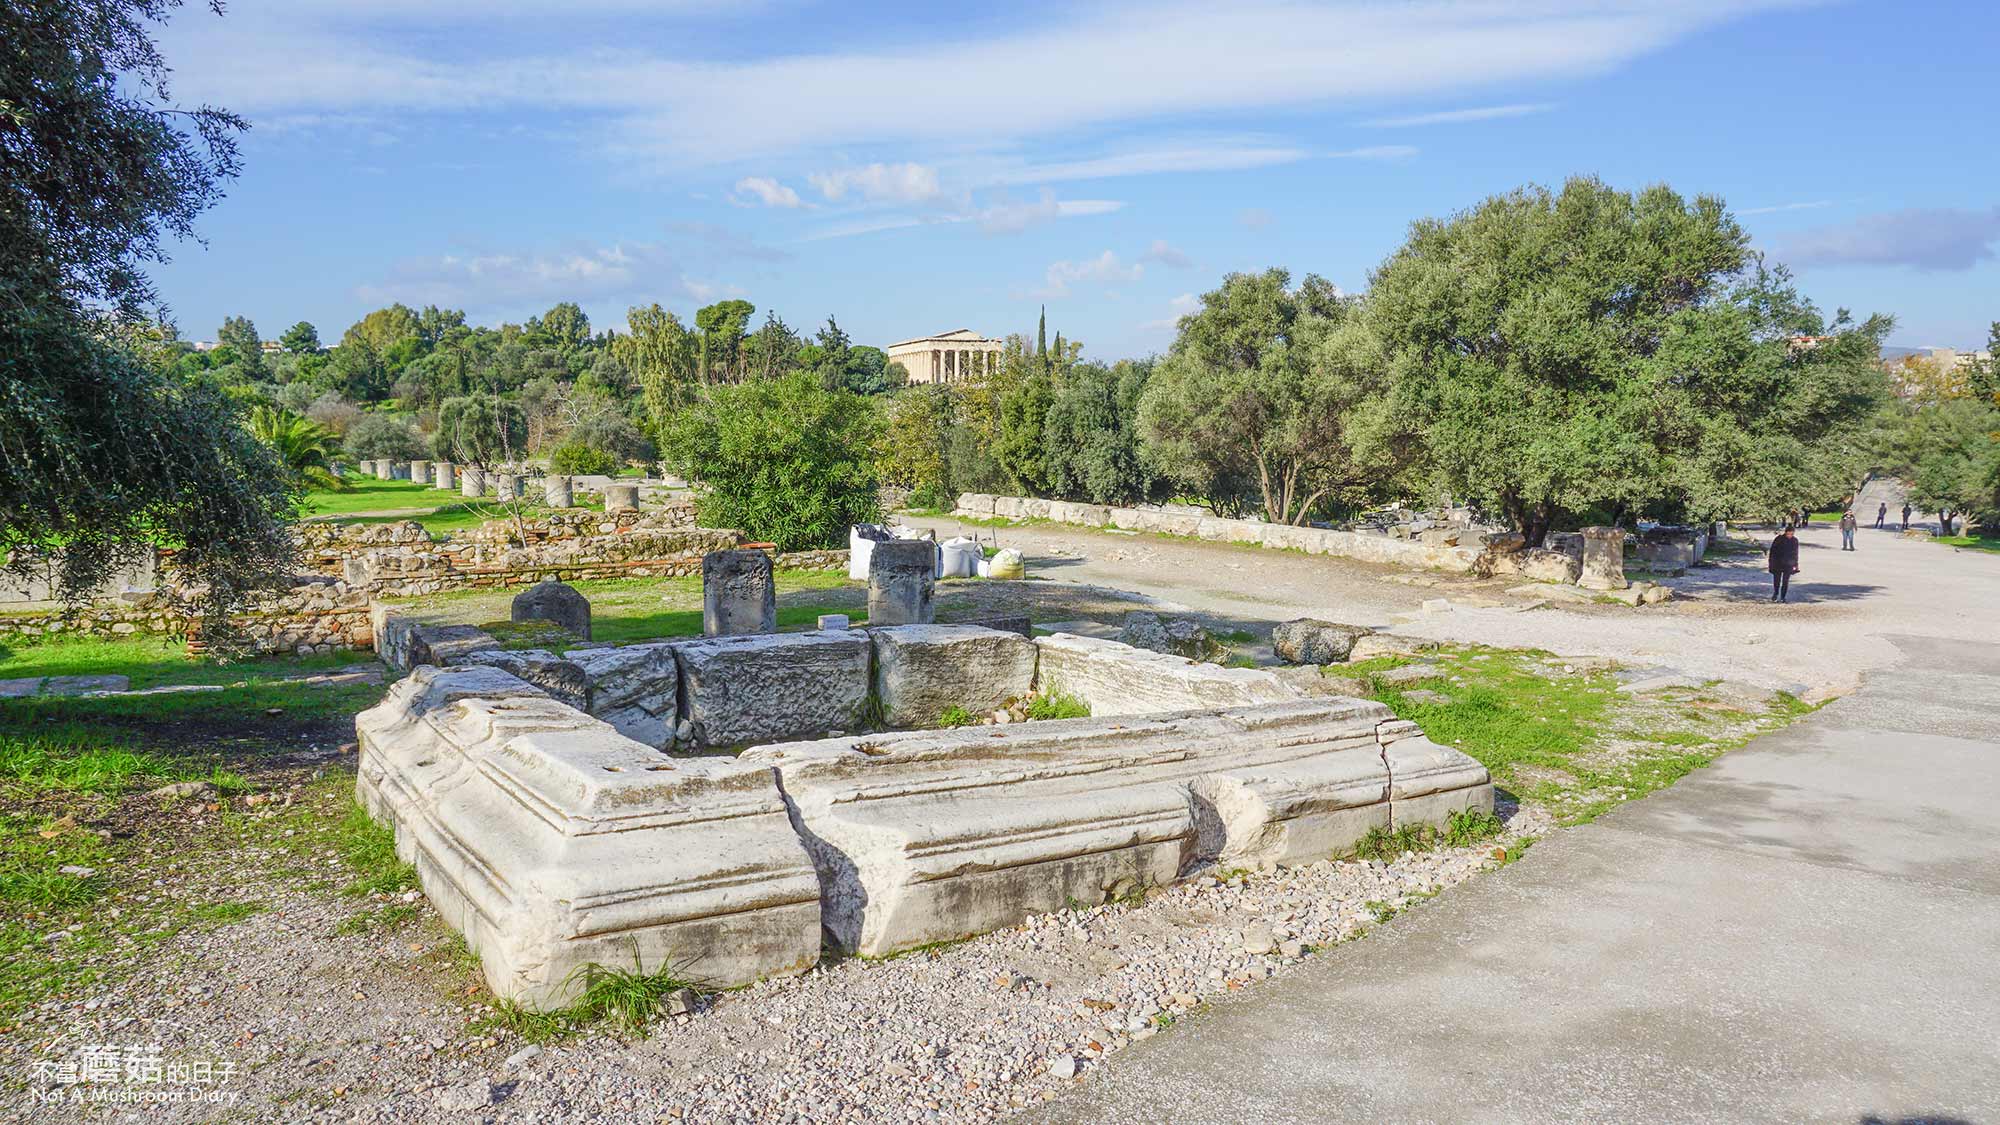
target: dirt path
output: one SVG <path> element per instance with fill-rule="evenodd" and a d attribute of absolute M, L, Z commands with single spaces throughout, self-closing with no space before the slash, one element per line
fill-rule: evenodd
<path fill-rule="evenodd" d="M 1259 631 L 1291 617 L 1311 616 L 1427 637 L 1663 665 L 1694 675 L 1818 695 L 1853 691 L 1863 672 L 1895 663 L 1899 653 L 1883 636 L 1891 633 L 1973 640 L 1985 639 L 1986 629 L 1967 609 L 2000 598 L 2000 558 L 1864 529 L 1855 552 L 1841 552 L 1836 527 L 1810 527 L 1803 533 L 1802 564 L 1789 604 L 1771 605 L 1761 550 L 1769 535 L 1755 532 L 1759 553 L 1721 558 L 1666 583 L 1676 589 L 1676 601 L 1640 609 L 1593 603 L 1525 610 L 1526 600 L 1504 594 L 1516 582 L 1480 581 L 1258 548 L 1044 525 L 964 529 L 1026 553 L 1031 575 L 1053 581 L 1107 585 L 1135 591 L 1221 626 Z M 910 523 L 954 535 L 964 526 L 952 519 L 912 519 Z M 1421 603 L 1441 597 L 1457 602 L 1448 614 L 1420 615 Z"/>

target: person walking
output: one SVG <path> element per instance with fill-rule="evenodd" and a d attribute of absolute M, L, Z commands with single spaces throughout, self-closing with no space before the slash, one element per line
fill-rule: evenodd
<path fill-rule="evenodd" d="M 1911 505 L 1906 502 L 1903 506 L 1901 511 L 1902 525 L 1902 530 L 1908 531 L 1912 509 Z"/>
<path fill-rule="evenodd" d="M 1875 529 L 1884 529 L 1888 508 L 1886 501 L 1880 503 L 1874 526 Z"/>
<path fill-rule="evenodd" d="M 1767 565 L 1773 581 L 1772 602 L 1788 601 L 1789 582 L 1792 575 L 1798 572 L 1799 543 L 1793 529 L 1787 525 L 1773 540 L 1769 552 Z"/>
<path fill-rule="evenodd" d="M 1843 545 L 1842 550 L 1851 551 L 1855 550 L 1854 542 L 1858 524 L 1858 520 L 1852 510 L 1847 510 L 1842 516 L 1839 522 Z"/>

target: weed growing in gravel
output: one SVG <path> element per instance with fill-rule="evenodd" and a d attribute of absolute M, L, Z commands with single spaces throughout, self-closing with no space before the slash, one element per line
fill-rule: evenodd
<path fill-rule="evenodd" d="M 974 715 L 962 706 L 952 705 L 941 712 L 937 720 L 937 727 L 948 729 L 970 725 L 978 721 L 978 717 Z"/>
<path fill-rule="evenodd" d="M 1050 720 L 1088 717 L 1091 713 L 1088 705 L 1072 695 L 1059 691 L 1037 695 L 1028 702 L 1027 713 L 1031 720 Z"/>
<path fill-rule="evenodd" d="M 417 888 L 416 869 L 396 856 L 393 830 L 374 821 L 362 807 L 357 804 L 350 806 L 336 833 L 336 842 L 343 858 L 356 873 L 356 877 L 345 889 L 350 895 L 361 896 L 397 893 Z"/>
<path fill-rule="evenodd" d="M 603 1021 L 642 1038 L 647 1035 L 647 1026 L 662 1010 L 665 996 L 693 985 L 668 964 L 649 972 L 644 970 L 635 941 L 633 970 L 610 968 L 593 963 L 580 966 L 565 979 L 565 987 L 579 987 L 576 999 L 567 1007 L 552 1011 L 532 1011 L 508 1000 L 499 1001 L 497 1023 L 531 1042 L 541 1042 L 564 1036 Z"/>
<path fill-rule="evenodd" d="M 79 726 L 67 725 L 58 732 L 27 737 L 0 736 L 0 777 L 30 791 L 63 791 L 75 793 L 115 793 L 122 790 L 134 777 L 166 775 L 171 768 L 164 759 L 94 737 Z"/>
<path fill-rule="evenodd" d="M 1355 856 L 1360 859 L 1390 861 L 1406 853 L 1429 851 L 1441 847 L 1464 847 L 1499 834 L 1505 826 L 1492 812 L 1480 808 L 1468 808 L 1452 813 L 1445 825 L 1409 824 L 1390 830 L 1377 826 L 1370 829 L 1355 846 Z"/>

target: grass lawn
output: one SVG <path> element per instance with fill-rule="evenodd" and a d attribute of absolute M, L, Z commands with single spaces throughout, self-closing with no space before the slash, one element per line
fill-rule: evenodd
<path fill-rule="evenodd" d="M 435 507 L 459 502 L 463 498 L 457 490 L 443 490 L 406 481 L 389 481 L 369 478 L 355 480 L 351 491 L 337 492 L 315 490 L 308 495 L 300 511 L 303 516 L 337 515 L 345 513 L 411 508 Z"/>
<path fill-rule="evenodd" d="M 1938 537 L 1933 541 L 1948 546 L 1985 552 L 2000 554 L 2000 538 L 1981 537 L 1965 535 Z"/>
<path fill-rule="evenodd" d="M 1358 664 L 1328 666 L 1328 674 L 1361 678 L 1399 717 L 1416 721 L 1431 740 L 1458 748 L 1487 766 L 1498 787 L 1548 807 L 1561 824 L 1583 823 L 1622 803 L 1661 788 L 1764 732 L 1781 727 L 1811 708 L 1782 693 L 1755 703 L 1707 687 L 1632 695 L 1619 692 L 1614 674 L 1587 664 L 1580 667 L 1543 652 L 1450 647 L 1421 657 L 1386 657 Z M 1435 675 L 1393 684 L 1377 678 L 1382 671 L 1425 663 Z"/>
<path fill-rule="evenodd" d="M 144 636 L 127 639 L 111 639 L 76 636 L 32 637 L 0 635 L 0 679 L 99 674 L 127 675 L 132 689 L 187 684 L 256 685 L 360 662 L 373 662 L 367 653 L 331 654 L 310 657 L 272 656 L 224 664 L 208 659 L 190 659 L 182 645 L 163 637 Z"/>
<path fill-rule="evenodd" d="M 701 634 L 702 628 L 702 593 L 700 576 L 584 580 L 572 585 L 591 601 L 593 639 L 621 644 Z M 560 647 L 569 638 L 536 622 L 517 626 L 511 623 L 511 601 L 520 588 L 497 590 L 460 590 L 389 603 L 430 621 L 480 625 L 510 648 Z M 845 613 L 856 622 L 865 621 L 866 583 L 848 580 L 844 572 L 781 571 L 776 574 L 780 629 L 811 628 L 822 613 Z"/>

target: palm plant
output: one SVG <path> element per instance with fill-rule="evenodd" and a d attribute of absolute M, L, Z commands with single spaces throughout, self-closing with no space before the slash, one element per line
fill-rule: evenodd
<path fill-rule="evenodd" d="M 257 438 L 273 448 L 292 475 L 308 488 L 331 491 L 349 491 L 353 486 L 332 470 L 344 459 L 337 436 L 324 426 L 283 409 L 260 405 L 252 410 L 249 427 Z"/>

